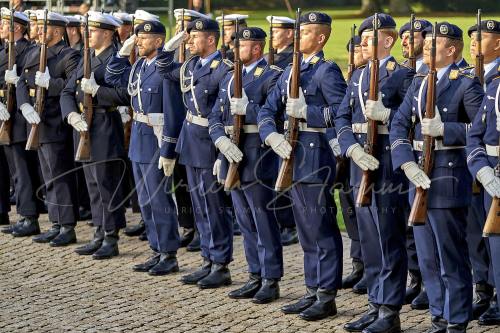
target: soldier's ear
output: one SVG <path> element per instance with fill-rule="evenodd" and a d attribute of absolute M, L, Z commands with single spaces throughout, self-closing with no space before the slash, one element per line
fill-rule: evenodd
<path fill-rule="evenodd" d="M 494 48 L 494 50 L 498 52 L 499 50 L 500 52 L 500 38 L 497 38 L 496 41 Z M 498 58 L 498 53 L 497 56 Z"/>

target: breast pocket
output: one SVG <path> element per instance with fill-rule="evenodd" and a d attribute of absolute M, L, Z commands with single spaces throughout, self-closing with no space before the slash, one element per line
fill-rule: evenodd
<path fill-rule="evenodd" d="M 310 102 L 311 100 L 317 96 L 317 94 L 318 88 L 316 84 L 310 84 L 303 88 L 303 90 L 304 96 L 306 100 L 306 102 Z"/>
<path fill-rule="evenodd" d="M 141 88 L 141 96 L 143 109 L 147 107 L 147 109 L 155 109 L 159 107 L 161 107 L 161 97 L 159 93 L 159 87 L 157 86 L 145 86 Z"/>
<path fill-rule="evenodd" d="M 440 196 L 451 198 L 465 195 L 470 187 L 471 178 L 466 167 L 466 161 L 465 152 L 462 150 L 458 150 L 454 151 L 438 151 L 435 156 L 434 168 L 431 179 L 433 189 L 438 189 Z"/>
<path fill-rule="evenodd" d="M 451 103 L 441 106 L 438 105 L 438 110 L 439 108 L 441 118 L 443 121 L 454 122 L 458 121 L 458 111 L 459 107 L 458 103 Z"/>

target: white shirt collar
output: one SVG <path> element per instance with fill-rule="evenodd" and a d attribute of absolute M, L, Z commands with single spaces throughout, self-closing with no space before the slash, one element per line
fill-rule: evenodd
<path fill-rule="evenodd" d="M 379 60 L 379 68 L 382 68 L 387 61 L 391 58 L 391 55 L 390 55 L 386 57 L 381 60 Z M 369 66 L 366 66 L 366 68 L 370 67 L 372 62 L 372 60 L 369 61 Z"/>
<path fill-rule="evenodd" d="M 311 55 L 305 59 L 303 59 L 303 63 L 309 63 L 312 59 L 315 55 L 316 57 L 316 53 Z"/>
<path fill-rule="evenodd" d="M 217 56 L 218 52 L 219 51 L 216 51 L 214 52 L 206 57 L 207 58 L 201 58 L 200 56 L 201 65 L 203 66 L 209 62 L 214 58 Z"/>
<path fill-rule="evenodd" d="M 444 75 L 452 64 L 449 64 L 449 65 L 445 67 L 438 70 L 437 73 L 437 77 L 438 83 L 439 81 Z"/>
<path fill-rule="evenodd" d="M 420 69 L 423 63 L 423 57 L 418 58 L 420 59 L 416 59 L 416 71 L 418 72 Z"/>
<path fill-rule="evenodd" d="M 500 60 L 500 58 L 496 58 L 495 60 L 489 63 L 484 65 L 484 74 L 485 76 L 493 69 L 499 64 Z"/>
<path fill-rule="evenodd" d="M 246 71 L 246 73 L 250 73 L 258 64 L 263 58 L 261 58 L 251 64 L 247 66 L 244 65 L 243 68 L 244 71 Z"/>
<path fill-rule="evenodd" d="M 146 59 L 146 65 L 148 66 L 156 60 L 157 56 L 153 57 L 155 58 L 149 59 L 151 60 Z"/>

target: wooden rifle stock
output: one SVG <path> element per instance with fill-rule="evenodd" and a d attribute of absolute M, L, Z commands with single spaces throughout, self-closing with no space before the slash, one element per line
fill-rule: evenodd
<path fill-rule="evenodd" d="M 12 70 L 15 63 L 16 54 L 14 36 L 14 20 L 13 20 L 15 12 L 12 8 L 11 12 L 9 32 L 8 53 L 8 69 Z M 11 119 L 3 121 L 0 127 L 0 145 L 7 145 L 11 143 L 12 127 L 12 121 Z M 6 103 L 6 107 L 8 112 L 12 117 L 16 111 L 15 108 L 15 86 L 12 84 L 7 84 Z"/>
<path fill-rule="evenodd" d="M 426 103 L 425 118 L 433 119 L 435 115 L 436 95 L 436 84 L 437 80 L 436 61 L 436 32 L 437 22 L 433 27 L 431 53 L 429 71 L 427 77 L 427 88 Z M 412 226 L 421 225 L 425 224 L 427 217 L 428 190 L 425 190 L 418 186 L 415 191 L 415 195 L 409 217 L 409 225 Z M 423 144 L 422 155 L 420 161 L 420 166 L 426 174 L 427 176 L 431 176 L 434 164 L 434 151 L 435 141 L 433 137 L 425 135 Z"/>
<path fill-rule="evenodd" d="M 416 58 L 414 52 L 414 29 L 415 15 L 411 13 L 410 24 L 409 44 L 409 48 L 408 65 L 414 70 L 416 70 Z"/>
<path fill-rule="evenodd" d="M 355 69 L 354 58 L 355 49 L 354 40 L 355 35 L 356 25 L 353 25 L 353 27 L 351 27 L 351 38 L 349 44 L 349 52 L 348 69 L 347 80 L 350 81 L 353 73 Z"/>
<path fill-rule="evenodd" d="M 85 92 L 83 102 L 83 108 L 82 113 L 85 120 L 88 126 L 88 131 L 80 132 L 80 137 L 75 158 L 75 161 L 80 162 L 87 162 L 91 160 L 91 153 L 90 130 L 92 122 L 93 114 L 93 108 L 92 95 Z M 91 75 L 91 54 L 89 44 L 88 17 L 88 13 L 85 18 L 84 41 L 84 45 L 83 54 L 84 78 L 89 79 Z"/>
<path fill-rule="evenodd" d="M 370 70 L 370 85 L 368 99 L 376 101 L 378 98 L 379 86 L 378 88 L 379 80 L 379 70 L 378 47 L 378 14 L 375 13 L 372 25 L 373 25 L 372 59 Z M 373 182 L 373 172 L 369 170 L 363 171 L 359 191 L 356 200 L 356 207 L 365 207 L 370 206 L 372 202 Z M 373 156 L 377 142 L 378 130 L 378 122 L 370 119 L 368 119 L 367 134 L 366 142 L 364 149 L 366 153 Z"/>
<path fill-rule="evenodd" d="M 234 91 L 233 96 L 236 98 L 242 98 L 242 65 L 240 57 L 240 45 L 238 33 L 239 31 L 239 22 L 237 18 L 236 20 L 235 31 L 236 29 L 233 52 L 234 50 L 234 66 L 233 79 Z M 238 170 L 239 163 L 234 162 L 229 164 L 229 166 L 225 182 L 225 191 L 229 191 L 239 186 L 240 180 Z M 231 140 L 235 145 L 239 146 L 241 139 L 241 131 L 244 124 L 244 116 L 240 115 L 233 115 L 233 130 L 231 136 Z"/>
<path fill-rule="evenodd" d="M 180 63 L 184 63 L 185 61 L 185 43 L 183 40 L 179 47 L 179 59 L 178 59 Z M 184 13 L 184 9 L 182 9 L 181 19 L 180 30 L 183 31 L 185 30 L 185 26 L 184 22 L 185 18 Z"/>
<path fill-rule="evenodd" d="M 275 191 L 284 191 L 288 189 L 292 186 L 293 180 L 294 151 L 299 135 L 299 119 L 288 116 L 288 127 L 286 130 L 286 138 L 292 149 L 289 159 L 282 160 L 275 186 Z M 299 24 L 301 12 L 299 7 L 296 13 L 296 17 L 294 33 L 294 49 L 291 72 L 290 87 L 289 98 L 299 98 L 300 80 L 300 64 L 301 60 L 300 47 L 300 24 Z"/>
<path fill-rule="evenodd" d="M 40 51 L 39 72 L 45 72 L 47 64 L 47 42 L 46 38 L 47 34 L 47 19 L 48 11 L 49 10 L 45 9 L 44 18 L 44 25 L 42 38 L 40 47 Z M 32 124 L 31 130 L 28 137 L 25 150 L 37 150 L 39 146 L 39 124 Z M 44 108 L 46 93 L 46 89 L 41 87 L 36 86 L 36 93 L 35 110 L 41 118 Z"/>
<path fill-rule="evenodd" d="M 271 16 L 270 23 L 269 47 L 268 62 L 269 65 L 274 65 L 275 61 L 274 57 L 275 53 L 275 50 L 273 46 L 273 16 Z"/>

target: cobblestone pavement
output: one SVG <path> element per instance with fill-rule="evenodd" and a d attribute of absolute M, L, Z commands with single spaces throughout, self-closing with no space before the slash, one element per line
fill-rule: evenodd
<path fill-rule="evenodd" d="M 235 237 L 234 260 L 230 267 L 233 279 L 233 286 L 215 290 L 200 290 L 194 286 L 185 286 L 178 281 L 181 275 L 193 271 L 200 263 L 200 255 L 180 249 L 178 257 L 181 271 L 176 274 L 163 277 L 152 277 L 146 274 L 133 272 L 131 266 L 146 259 L 150 253 L 146 242 L 124 236 L 120 240 L 120 256 L 114 260 L 98 261 L 72 253 L 75 246 L 67 248 L 52 248 L 47 245 L 32 243 L 31 238 L 17 239 L 0 233 L 0 332 L 59 332 L 63 331 L 84 332 L 267 332 L 343 332 L 342 325 L 364 312 L 366 305 L 366 296 L 359 296 L 347 291 L 340 291 L 337 299 L 338 317 L 315 322 L 306 322 L 293 315 L 283 315 L 280 310 L 281 306 L 298 298 L 303 294 L 302 253 L 299 244 L 285 248 L 285 276 L 281 283 L 281 298 L 276 302 L 266 305 L 256 305 L 247 300 L 239 301 L 228 299 L 227 292 L 245 283 L 247 276 L 241 237 Z M 427 312 L 411 310 L 408 305 L 402 309 L 402 327 L 405 332 L 424 332 L 430 325 L 430 317 Z M 92 229 L 84 223 L 79 223 L 77 229 L 78 246 L 90 239 Z M 470 327 L 470 332 L 498 332 L 498 327 L 480 327 L 474 322 Z M 42 229 L 46 230 L 49 225 L 45 214 L 41 220 Z M 348 239 L 344 237 L 344 259 L 348 256 Z M 138 215 L 128 214 L 128 222 L 137 223 Z M 344 260 L 345 273 L 350 272 L 350 260 Z"/>

